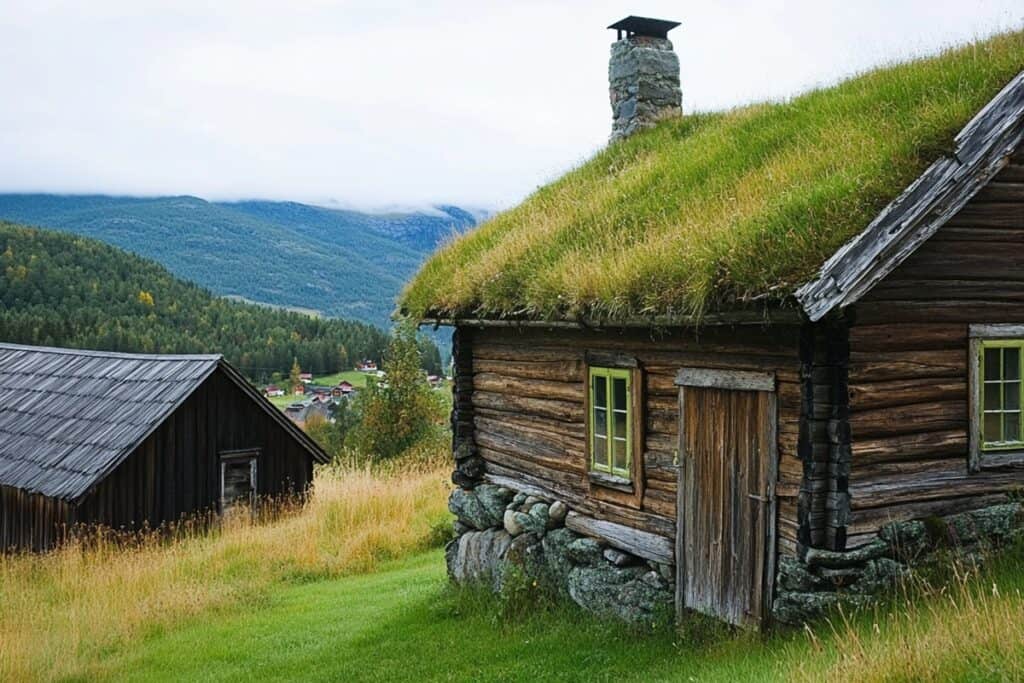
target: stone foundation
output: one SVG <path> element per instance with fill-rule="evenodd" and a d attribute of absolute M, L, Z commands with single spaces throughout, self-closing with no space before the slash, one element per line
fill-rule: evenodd
<path fill-rule="evenodd" d="M 451 495 L 448 508 L 458 517 L 455 525 L 457 536 L 445 549 L 449 576 L 457 583 L 482 583 L 500 593 L 514 570 L 594 614 L 619 618 L 631 623 L 650 624 L 671 615 L 674 592 L 674 572 L 671 566 L 648 561 L 566 528 L 565 521 L 569 509 L 562 501 L 540 498 L 490 484 L 479 484 L 471 490 L 456 488 Z"/>
<path fill-rule="evenodd" d="M 514 571 L 595 614 L 618 618 L 632 623 L 649 624 L 671 616 L 675 589 L 674 566 L 646 560 L 564 526 L 570 509 L 561 501 L 538 497 L 491 484 L 477 484 L 473 489 L 457 488 L 451 494 L 448 507 L 456 516 L 456 537 L 445 549 L 450 579 L 461 584 L 483 584 L 500 594 Z M 772 619 L 782 624 L 797 625 L 813 620 L 840 603 L 852 607 L 868 606 L 911 574 L 914 568 L 933 562 L 942 550 L 952 551 L 969 562 L 979 561 L 985 552 L 1015 540 L 1024 533 L 1024 505 L 1008 503 L 941 518 L 891 523 L 883 527 L 871 542 L 847 552 L 808 548 L 801 559 L 782 555 L 777 564 Z"/>
<path fill-rule="evenodd" d="M 934 560 L 937 552 L 947 548 L 971 563 L 980 560 L 985 552 L 1014 540 L 1021 535 L 1024 522 L 1024 509 L 1020 503 L 1008 503 L 941 518 L 891 523 L 882 528 L 875 539 L 867 544 L 846 552 L 808 549 L 802 560 L 792 557 L 780 557 L 777 569 L 773 619 L 784 624 L 799 625 L 815 618 L 840 603 L 855 606 L 871 604 L 878 596 L 890 590 L 917 567 Z"/>

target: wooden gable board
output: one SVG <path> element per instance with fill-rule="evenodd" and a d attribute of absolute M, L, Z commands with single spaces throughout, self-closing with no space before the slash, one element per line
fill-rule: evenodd
<path fill-rule="evenodd" d="M 1024 138 L 1024 71 L 1018 75 L 972 119 L 956 137 L 953 156 L 937 160 L 913 183 L 881 212 L 870 225 L 827 260 L 815 278 L 797 290 L 796 296 L 811 321 L 821 320 L 832 311 L 853 304 L 896 268 L 953 216 L 1007 164 L 1009 158 Z"/>

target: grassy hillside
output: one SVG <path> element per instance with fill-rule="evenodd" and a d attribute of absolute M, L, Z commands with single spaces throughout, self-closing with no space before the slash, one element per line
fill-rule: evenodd
<path fill-rule="evenodd" d="M 0 218 L 92 237 L 159 262 L 176 275 L 205 286 L 217 294 L 241 296 L 257 302 L 316 310 L 324 314 L 387 326 L 400 287 L 439 241 L 474 225 L 474 216 L 453 206 L 428 213 L 373 215 L 286 202 L 211 203 L 194 197 L 137 198 L 98 196 L 35 195 L 0 195 Z"/>
<path fill-rule="evenodd" d="M 0 341 L 121 351 L 180 353 L 220 352 L 250 377 L 260 378 L 276 372 L 287 374 L 295 357 L 305 369 L 321 374 L 346 369 L 363 356 L 379 360 L 389 338 L 382 329 L 363 323 L 326 319 L 230 301 L 212 295 L 209 291 L 178 279 L 160 265 L 91 239 L 0 222 Z"/>
<path fill-rule="evenodd" d="M 1024 31 L 1006 34 L 930 58 L 883 68 L 788 101 L 669 120 L 605 149 L 588 162 L 438 252 L 405 291 L 403 306 L 411 315 L 519 317 L 545 319 L 585 316 L 601 319 L 654 315 L 677 316 L 746 303 L 784 300 L 840 246 L 858 232 L 933 161 L 950 152 L 955 134 L 1024 67 Z"/>
<path fill-rule="evenodd" d="M 943 591 L 918 592 L 879 611 L 817 624 L 810 629 L 760 635 L 734 632 L 701 619 L 690 619 L 681 630 L 638 631 L 590 617 L 566 606 L 524 611 L 475 591 L 450 589 L 443 565 L 437 530 L 446 523 L 447 464 L 373 473 L 364 469 L 320 470 L 310 505 L 257 523 L 234 517 L 212 534 L 186 529 L 175 542 L 126 547 L 109 541 L 90 548 L 72 547 L 45 556 L 0 556 L 0 679 L 222 680 L 511 681 L 943 681 L 1020 680 L 1024 673 L 1024 552 L 1014 551 L 995 562 L 981 575 L 965 578 Z"/>

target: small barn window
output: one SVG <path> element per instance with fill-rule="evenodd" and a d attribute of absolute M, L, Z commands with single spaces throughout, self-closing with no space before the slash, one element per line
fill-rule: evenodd
<path fill-rule="evenodd" d="M 221 491 L 220 500 L 222 511 L 237 505 L 250 505 L 254 502 L 257 490 L 257 451 L 246 451 L 225 453 L 221 454 Z"/>
<path fill-rule="evenodd" d="M 590 408 L 589 425 L 590 471 L 607 474 L 627 481 L 631 480 L 633 428 L 632 371 L 628 369 L 596 367 L 589 367 L 589 388 Z"/>
<path fill-rule="evenodd" d="M 998 467 L 1019 460 L 1024 461 L 1024 342 L 1024 325 L 971 325 L 970 330 L 971 341 L 970 358 L 970 443 L 969 463 L 971 471 L 978 471 L 988 466 Z"/>

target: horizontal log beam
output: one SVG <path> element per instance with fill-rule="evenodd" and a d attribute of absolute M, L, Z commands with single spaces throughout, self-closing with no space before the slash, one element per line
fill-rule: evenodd
<path fill-rule="evenodd" d="M 602 540 L 612 546 L 646 559 L 667 564 L 675 563 L 674 545 L 670 540 L 664 537 L 605 520 L 601 520 L 585 516 L 571 510 L 566 517 L 565 523 L 567 528 L 581 534 Z"/>

